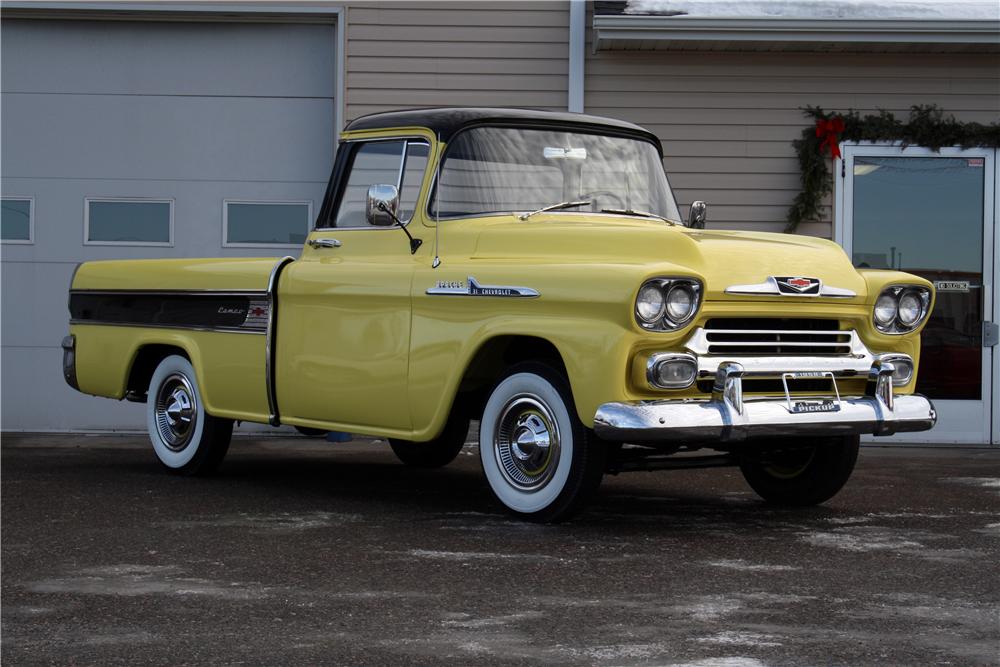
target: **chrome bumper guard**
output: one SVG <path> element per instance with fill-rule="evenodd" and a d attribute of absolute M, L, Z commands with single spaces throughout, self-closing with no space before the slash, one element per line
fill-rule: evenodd
<path fill-rule="evenodd" d="M 75 360 L 76 352 L 76 341 L 75 336 L 71 334 L 63 338 L 61 345 L 63 352 L 63 372 L 66 383 L 75 390 L 79 390 L 77 377 Z"/>
<path fill-rule="evenodd" d="M 598 408 L 594 421 L 594 430 L 599 437 L 610 441 L 682 443 L 742 441 L 751 438 L 794 436 L 826 436 L 864 434 L 880 436 L 928 430 L 934 426 L 937 416 L 932 403 L 921 394 L 894 396 L 892 377 L 895 368 L 891 361 L 876 357 L 868 370 L 867 390 L 865 396 L 841 397 L 837 391 L 835 374 L 830 370 L 790 371 L 779 374 L 785 385 L 785 396 L 743 399 L 742 380 L 747 371 L 740 362 L 722 362 L 717 366 L 711 400 L 692 399 L 606 403 Z M 834 386 L 834 395 L 829 397 L 793 397 L 787 387 L 787 379 L 829 377 Z"/>

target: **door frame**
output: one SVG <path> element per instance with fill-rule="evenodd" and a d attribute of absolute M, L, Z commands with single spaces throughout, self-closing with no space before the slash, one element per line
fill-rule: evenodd
<path fill-rule="evenodd" d="M 834 239 L 850 256 L 853 244 L 853 170 L 855 157 L 984 157 L 985 176 L 984 181 L 983 281 L 984 317 L 993 322 L 998 322 L 998 304 L 997 285 L 999 252 L 997 246 L 1000 237 L 995 228 L 1000 218 L 1000 202 L 997 195 L 1000 190 L 1000 173 L 997 168 L 998 149 L 980 148 L 943 147 L 939 151 L 917 146 L 902 147 L 899 143 L 845 142 L 841 144 L 842 156 L 835 159 L 834 218 Z M 982 363 L 982 388 L 981 411 L 977 416 L 972 401 L 934 401 L 940 413 L 942 408 L 949 412 L 964 413 L 969 418 L 980 418 L 984 420 L 982 432 L 977 438 L 972 431 L 956 434 L 941 431 L 939 426 L 931 431 L 865 440 L 876 443 L 896 442 L 971 445 L 997 445 L 1000 441 L 1000 389 L 997 385 L 1000 374 L 1000 356 L 994 348 L 984 347 Z"/>

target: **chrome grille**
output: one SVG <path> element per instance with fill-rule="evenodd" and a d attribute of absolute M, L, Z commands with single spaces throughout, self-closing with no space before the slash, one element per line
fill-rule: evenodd
<path fill-rule="evenodd" d="M 691 343 L 699 349 L 693 349 L 696 353 L 716 355 L 790 355 L 803 356 L 826 355 L 851 355 L 855 334 L 852 330 L 840 330 L 837 320 L 793 318 L 715 318 L 708 321 L 703 329 L 699 329 Z"/>

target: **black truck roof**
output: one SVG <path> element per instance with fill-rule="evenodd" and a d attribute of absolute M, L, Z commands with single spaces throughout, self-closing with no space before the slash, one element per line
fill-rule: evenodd
<path fill-rule="evenodd" d="M 630 136 L 650 141 L 660 148 L 660 142 L 654 134 L 635 124 L 620 120 L 583 114 L 520 109 L 467 107 L 415 109 L 378 113 L 360 117 L 348 123 L 345 131 L 371 130 L 410 127 L 420 127 L 429 129 L 447 143 L 457 132 L 470 126 L 485 125 L 522 126 L 546 128 L 583 129 L 591 132 Z"/>

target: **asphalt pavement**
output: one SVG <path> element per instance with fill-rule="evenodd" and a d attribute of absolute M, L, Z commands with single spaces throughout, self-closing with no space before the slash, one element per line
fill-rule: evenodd
<path fill-rule="evenodd" d="M 842 493 L 822 507 L 799 510 L 776 509 L 759 502 L 734 469 L 623 474 L 606 478 L 599 497 L 582 516 L 567 525 L 545 526 L 519 522 L 504 513 L 484 487 L 474 442 L 448 468 L 430 471 L 409 470 L 398 463 L 385 443 L 366 441 L 338 444 L 300 438 L 236 439 L 217 477 L 185 479 L 163 473 L 144 437 L 31 436 L 4 434 L 0 448 L 2 519 L 2 661 L 5 666 L 29 664 L 656 665 L 759 667 L 763 665 L 1000 665 L 1000 449 L 864 448 L 855 475 Z"/>

